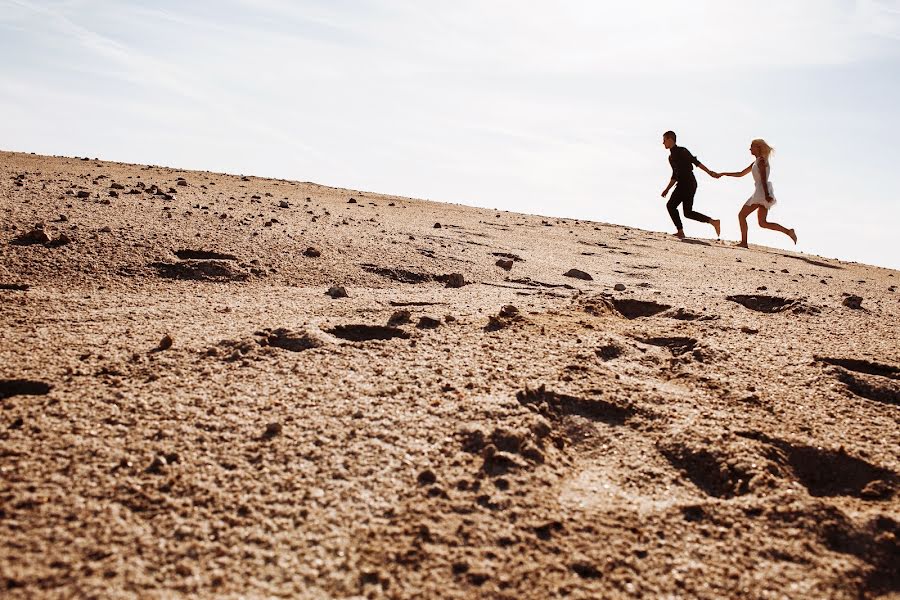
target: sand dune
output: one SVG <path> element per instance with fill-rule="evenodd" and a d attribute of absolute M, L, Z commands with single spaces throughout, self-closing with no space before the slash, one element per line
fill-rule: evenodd
<path fill-rule="evenodd" d="M 762 247 L 740 250 L 714 240 L 687 239 L 613 225 L 478 209 L 294 182 L 77 159 L 0 152 L 0 588 L 6 597 L 550 598 L 854 598 L 897 597 L 900 448 L 900 274 L 895 271 Z"/>

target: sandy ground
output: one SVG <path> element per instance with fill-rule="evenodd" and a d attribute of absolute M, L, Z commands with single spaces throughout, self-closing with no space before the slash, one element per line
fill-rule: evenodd
<path fill-rule="evenodd" d="M 898 473 L 900 469 L 900 275 L 896 271 L 761 247 L 744 250 L 713 240 L 687 239 L 612 225 L 477 209 L 292 182 L 79 159 L 0 153 L 0 594 L 5 597 L 584 598 L 898 598 Z M 584 270 L 591 280 L 565 276 L 570 269 Z"/>

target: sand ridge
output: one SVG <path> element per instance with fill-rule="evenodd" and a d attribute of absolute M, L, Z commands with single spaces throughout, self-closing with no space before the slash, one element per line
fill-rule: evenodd
<path fill-rule="evenodd" d="M 900 594 L 897 555 L 900 371 L 897 271 L 751 245 L 749 252 L 714 240 L 686 239 L 614 225 L 479 209 L 288 181 L 78 159 L 0 152 L 0 587 L 8 597 L 57 597 L 544 598 L 552 597 L 755 598 L 876 598 Z"/>

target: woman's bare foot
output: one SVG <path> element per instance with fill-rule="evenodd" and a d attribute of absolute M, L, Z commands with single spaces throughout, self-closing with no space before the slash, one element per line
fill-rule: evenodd
<path fill-rule="evenodd" d="M 797 241 L 797 237 L 796 233 L 794 229 L 789 229 L 788 232 L 789 237 L 793 240 L 793 241 L 796 246 Z"/>
<path fill-rule="evenodd" d="M 721 221 L 716 219 L 713 219 L 709 221 L 714 228 L 718 239 L 720 236 Z"/>
<path fill-rule="evenodd" d="M 683 239 L 686 237 L 683 231 L 681 229 L 674 234 L 676 238 Z"/>
<path fill-rule="evenodd" d="M 735 246 L 738 247 L 748 249 L 749 247 L 747 242 L 741 241 L 743 242 L 736 243 Z"/>

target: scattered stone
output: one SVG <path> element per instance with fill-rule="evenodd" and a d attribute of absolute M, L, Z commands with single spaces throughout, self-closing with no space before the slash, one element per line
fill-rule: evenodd
<path fill-rule="evenodd" d="M 153 474 L 162 474 L 167 464 L 166 458 L 162 456 L 156 456 L 151 463 L 145 470 L 146 473 Z"/>
<path fill-rule="evenodd" d="M 78 198 L 82 198 L 82 199 L 91 197 L 90 196 L 90 192 L 89 192 L 85 190 L 81 190 L 76 193 L 76 197 Z"/>
<path fill-rule="evenodd" d="M 313 247 L 309 247 L 303 252 L 304 256 L 314 258 L 321 256 L 321 253 L 317 248 Z"/>
<path fill-rule="evenodd" d="M 411 323 L 411 312 L 408 310 L 397 310 L 392 314 L 387 323 L 388 326 L 396 326 Z"/>
<path fill-rule="evenodd" d="M 290 205 L 288 201 L 284 200 L 283 200 L 279 202 L 279 207 L 285 209 L 290 208 Z"/>
<path fill-rule="evenodd" d="M 863 301 L 862 297 L 854 295 L 848 295 L 842 302 L 843 305 L 849 308 L 856 310 L 862 309 L 861 305 Z"/>
<path fill-rule="evenodd" d="M 166 333 L 162 338 L 157 346 L 156 351 L 163 351 L 167 350 L 172 347 L 174 341 L 170 334 Z"/>
<path fill-rule="evenodd" d="M 467 284 L 463 275 L 459 273 L 453 273 L 446 276 L 446 282 L 445 284 L 447 288 L 460 288 Z"/>
<path fill-rule="evenodd" d="M 356 204 L 357 202 L 354 198 L 350 198 L 347 203 L 350 204 Z"/>
<path fill-rule="evenodd" d="M 114 190 L 110 190 L 107 194 L 111 197 L 118 198 L 119 196 L 118 192 L 117 192 Z"/>
<path fill-rule="evenodd" d="M 50 236 L 42 228 L 36 228 L 15 238 L 11 242 L 12 244 L 19 245 L 48 244 L 51 240 Z"/>
<path fill-rule="evenodd" d="M 506 305 L 502 307 L 497 316 L 488 316 L 489 322 L 483 329 L 487 332 L 496 331 L 507 327 L 517 322 L 525 320 L 520 316 L 519 311 L 514 305 Z"/>
<path fill-rule="evenodd" d="M 442 324 L 440 320 L 426 315 L 421 317 L 416 327 L 420 329 L 433 329 L 438 327 Z"/>
<path fill-rule="evenodd" d="M 108 226 L 103 226 L 99 231 L 103 233 L 111 233 L 112 229 Z"/>
<path fill-rule="evenodd" d="M 333 286 L 328 289 L 329 290 L 325 293 L 334 299 L 348 297 L 348 294 L 343 286 Z"/>
<path fill-rule="evenodd" d="M 436 476 L 434 472 L 430 470 L 425 470 L 420 472 L 417 478 L 417 481 L 420 486 L 433 485 L 436 481 Z"/>
<path fill-rule="evenodd" d="M 507 259 L 499 259 L 495 264 L 499 267 L 503 269 L 508 271 L 512 269 L 513 264 L 513 260 Z"/>
<path fill-rule="evenodd" d="M 179 178 L 176 182 L 176 185 L 185 187 L 188 186 L 188 182 L 184 179 L 183 178 Z"/>
<path fill-rule="evenodd" d="M 583 271 L 574 268 L 564 273 L 564 277 L 565 276 L 589 281 L 593 279 L 591 275 Z"/>
<path fill-rule="evenodd" d="M 625 285 L 621 283 L 617 283 L 616 285 L 615 283 L 614 290 L 617 291 L 625 291 L 626 287 Z"/>
<path fill-rule="evenodd" d="M 67 234 L 63 233 L 58 236 L 46 244 L 46 246 L 51 247 L 57 247 L 69 244 L 73 241 Z"/>
<path fill-rule="evenodd" d="M 281 434 L 283 429 L 281 424 L 277 422 L 273 422 L 268 424 L 267 425 L 265 430 L 262 435 L 262 439 L 268 440 L 273 438 Z"/>
<path fill-rule="evenodd" d="M 109 187 L 113 190 L 121 190 L 126 189 L 124 185 L 119 183 L 113 182 Z"/>
<path fill-rule="evenodd" d="M 517 317 L 519 315 L 519 311 L 516 306 L 510 305 L 504 305 L 501 309 L 499 313 L 499 317 L 509 319 Z"/>
<path fill-rule="evenodd" d="M 511 260 L 514 262 L 525 262 L 525 260 L 519 256 L 515 254 L 506 252 L 492 252 L 491 255 Z"/>

